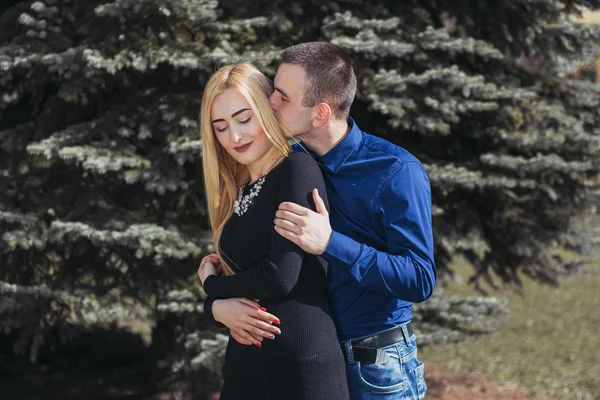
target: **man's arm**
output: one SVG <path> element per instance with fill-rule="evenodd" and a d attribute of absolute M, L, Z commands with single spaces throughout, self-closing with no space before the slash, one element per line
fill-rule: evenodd
<path fill-rule="evenodd" d="M 436 270 L 433 254 L 433 239 L 431 221 L 431 197 L 429 181 L 422 165 L 417 162 L 403 164 L 391 177 L 378 194 L 374 194 L 379 200 L 379 210 L 373 210 L 381 213 L 388 246 L 387 252 L 377 250 L 338 232 L 332 231 L 327 218 L 327 227 L 324 228 L 324 215 L 307 210 L 298 211 L 298 207 L 288 203 L 280 205 L 275 223 L 278 227 L 277 232 L 295 243 L 309 253 L 318 254 L 319 249 L 325 249 L 321 256 L 333 267 L 346 269 L 361 286 L 385 291 L 402 300 L 413 302 L 421 302 L 431 296 L 436 280 Z M 312 231 L 328 229 L 332 233 L 327 243 L 326 235 L 315 235 Z"/>

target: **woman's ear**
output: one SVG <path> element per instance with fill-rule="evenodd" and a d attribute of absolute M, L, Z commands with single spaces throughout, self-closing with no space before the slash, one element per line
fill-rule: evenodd
<path fill-rule="evenodd" d="M 322 102 L 315 107 L 316 114 L 313 119 L 313 127 L 320 127 L 325 125 L 329 122 L 332 117 L 332 110 L 330 105 L 326 103 Z"/>

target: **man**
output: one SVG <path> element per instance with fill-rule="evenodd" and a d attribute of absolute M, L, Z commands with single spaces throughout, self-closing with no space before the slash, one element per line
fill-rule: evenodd
<path fill-rule="evenodd" d="M 347 376 L 352 399 L 423 399 L 426 391 L 422 364 L 416 357 L 416 342 L 411 328 L 412 303 L 424 301 L 431 296 L 436 279 L 431 222 L 431 201 L 429 181 L 421 163 L 407 151 L 384 140 L 361 131 L 348 115 L 356 90 L 356 79 L 349 56 L 340 48 L 330 43 L 314 42 L 296 45 L 284 50 L 275 81 L 275 90 L 270 100 L 281 124 L 289 135 L 302 141 L 319 162 L 326 182 L 331 214 L 327 212 L 317 192 L 312 192 L 318 210 L 314 211 L 289 203 L 281 203 L 274 219 L 276 231 L 308 252 L 319 255 L 329 263 L 329 284 L 331 308 L 346 361 Z M 278 320 L 255 302 L 246 299 L 207 301 L 206 312 L 230 328 L 233 337 L 241 343 L 254 344 L 279 332 Z M 294 150 L 303 151 L 303 146 L 299 143 Z"/>

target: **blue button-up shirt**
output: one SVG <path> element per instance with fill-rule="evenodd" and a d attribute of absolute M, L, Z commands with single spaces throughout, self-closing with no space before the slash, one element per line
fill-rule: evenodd
<path fill-rule="evenodd" d="M 380 332 L 412 318 L 411 303 L 424 301 L 431 296 L 436 280 L 436 269 L 434 265 L 430 184 L 423 165 L 409 152 L 385 140 L 363 132 L 349 119 L 350 131 L 343 140 L 319 160 L 326 184 L 330 207 L 330 219 L 333 232 L 329 245 L 322 256 L 329 264 L 330 301 L 340 340 L 347 340 Z"/>

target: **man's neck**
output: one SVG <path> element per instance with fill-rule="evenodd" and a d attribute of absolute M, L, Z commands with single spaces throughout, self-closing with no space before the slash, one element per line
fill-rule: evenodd
<path fill-rule="evenodd" d="M 327 125 L 317 129 L 315 129 L 301 138 L 305 144 L 312 152 L 318 156 L 322 156 L 327 153 L 343 140 L 350 130 L 350 126 L 348 124 L 346 119 L 341 120 L 330 120 Z"/>

